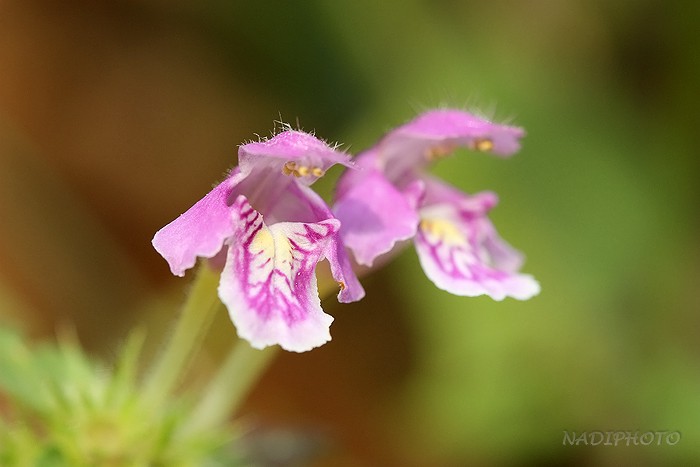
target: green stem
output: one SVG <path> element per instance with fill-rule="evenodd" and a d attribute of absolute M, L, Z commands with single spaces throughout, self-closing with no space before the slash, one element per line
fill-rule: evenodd
<path fill-rule="evenodd" d="M 236 412 L 240 405 L 279 351 L 279 346 L 269 347 L 262 350 L 253 349 L 246 340 L 238 340 L 234 345 L 214 378 L 207 386 L 187 425 L 186 429 L 189 433 L 219 426 L 226 422 L 231 414 Z"/>
<path fill-rule="evenodd" d="M 262 350 L 253 349 L 247 341 L 239 339 L 232 347 L 223 363 L 212 380 L 208 383 L 184 429 L 184 434 L 218 427 L 224 424 L 239 408 L 244 399 L 253 388 L 269 365 L 280 350 L 279 346 L 268 347 Z M 337 283 L 331 279 L 330 274 L 321 274 L 318 282 L 319 292 L 321 297 L 327 296 L 337 289 Z"/>
<path fill-rule="evenodd" d="M 156 399 L 162 399 L 165 395 L 170 394 L 185 372 L 198 345 L 208 330 L 220 304 L 217 293 L 217 289 L 220 273 L 212 270 L 204 261 L 198 268 L 197 274 L 170 339 L 154 364 L 145 384 L 146 397 Z"/>
<path fill-rule="evenodd" d="M 207 387 L 198 404 L 194 409 L 185 430 L 187 432 L 210 429 L 222 425 L 237 409 L 271 363 L 273 358 L 280 350 L 280 346 L 268 347 L 262 350 L 257 350 L 251 347 L 245 340 L 240 339 L 232 347 L 218 371 Z M 332 280 L 330 274 L 321 274 L 318 282 L 319 296 L 324 297 L 329 295 L 338 288 L 336 282 Z"/>

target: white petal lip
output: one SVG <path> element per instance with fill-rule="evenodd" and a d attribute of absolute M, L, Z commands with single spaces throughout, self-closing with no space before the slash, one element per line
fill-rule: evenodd
<path fill-rule="evenodd" d="M 519 260 L 521 254 L 498 237 L 490 222 L 486 217 L 473 219 L 468 222 L 461 220 L 456 215 L 438 219 L 431 219 L 439 228 L 432 228 L 425 222 L 421 223 L 414 241 L 421 265 L 429 279 L 438 287 L 453 294 L 463 296 L 472 296 L 487 295 L 498 301 L 511 297 L 521 300 L 527 300 L 540 292 L 540 285 L 532 276 L 511 270 L 499 269 L 497 264 L 492 263 L 493 252 L 499 255 L 498 262 L 510 265 Z M 507 253 L 513 255 L 512 262 L 504 257 Z M 443 212 L 450 212 L 446 207 Z"/>
<path fill-rule="evenodd" d="M 278 223 L 268 227 L 263 223 L 262 215 L 253 209 L 244 197 L 240 196 L 233 205 L 235 229 L 230 241 L 227 260 L 221 279 L 219 294 L 227 308 L 240 336 L 250 341 L 253 347 L 260 348 L 277 344 L 289 351 L 303 352 L 319 346 L 330 340 L 329 328 L 333 318 L 322 311 L 318 294 L 315 272 L 316 264 L 328 254 L 332 237 L 339 228 L 339 223 L 335 218 L 315 223 Z"/>

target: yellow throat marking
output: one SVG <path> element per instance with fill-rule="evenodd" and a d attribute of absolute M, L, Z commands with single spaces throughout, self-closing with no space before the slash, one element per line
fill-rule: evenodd
<path fill-rule="evenodd" d="M 455 224 L 447 220 L 441 219 L 428 219 L 430 218 L 421 220 L 420 224 L 420 228 L 430 236 L 440 240 L 450 245 L 463 245 L 467 243 L 467 240 L 464 234 L 459 230 Z"/>

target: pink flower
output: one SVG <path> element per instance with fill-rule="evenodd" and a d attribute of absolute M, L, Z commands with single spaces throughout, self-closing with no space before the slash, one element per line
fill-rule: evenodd
<path fill-rule="evenodd" d="M 413 239 L 422 266 L 427 276 L 440 288 L 457 295 L 474 296 L 485 294 L 497 300 L 510 296 L 519 299 L 527 299 L 539 293 L 541 287 L 532 276 L 518 273 L 523 260 L 523 256 L 501 239 L 487 216 L 488 212 L 498 202 L 495 194 L 487 192 L 469 196 L 427 174 L 426 169 L 434 160 L 449 156 L 458 146 L 506 157 L 518 151 L 524 131 L 520 128 L 496 124 L 463 111 L 443 109 L 426 112 L 412 121 L 389 132 L 375 146 L 358 156 L 356 163 L 361 170 L 345 172 L 339 183 L 333 211 L 342 224 L 340 231 L 344 242 L 353 252 L 357 263 L 370 266 L 376 258 L 391 251 L 399 241 Z"/>
<path fill-rule="evenodd" d="M 348 155 L 338 151 L 311 135 L 300 131 L 287 130 L 266 141 L 244 144 L 239 149 L 239 166 L 232 170 L 227 178 L 187 211 L 157 232 L 153 239 L 153 246 L 167 261 L 173 274 L 183 276 L 185 271 L 195 265 L 197 257 L 212 258 L 224 250 L 226 259 L 218 291 L 240 336 L 257 348 L 278 344 L 286 350 L 301 352 L 320 346 L 331 339 L 329 329 L 333 318 L 321 310 L 315 273 L 316 264 L 325 258 L 329 260 L 333 277 L 340 285 L 339 302 L 350 302 L 362 299 L 364 291 L 352 270 L 339 235 L 340 224 L 325 203 L 309 186 L 336 163 L 351 167 Z"/>

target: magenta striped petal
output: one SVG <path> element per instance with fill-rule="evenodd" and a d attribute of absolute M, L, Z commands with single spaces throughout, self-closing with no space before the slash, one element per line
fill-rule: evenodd
<path fill-rule="evenodd" d="M 539 285 L 532 276 L 517 272 L 522 262 L 522 255 L 501 239 L 490 221 L 486 216 L 488 209 L 495 204 L 495 199 L 491 193 L 482 193 L 465 199 L 460 205 L 442 204 L 434 205 L 421 210 L 421 221 L 414 241 L 421 264 L 427 276 L 440 288 L 456 295 L 470 296 L 487 295 L 496 300 L 502 300 L 508 296 L 525 301 L 540 292 Z"/>
<path fill-rule="evenodd" d="M 339 220 L 330 219 L 315 223 L 280 222 L 269 226 L 264 223 L 261 214 L 253 209 L 244 196 L 239 196 L 231 207 L 234 230 L 230 238 L 227 261 L 221 279 L 219 293 L 241 337 L 250 341 L 251 345 L 257 348 L 278 344 L 286 350 L 300 352 L 309 350 L 331 340 L 329 328 L 333 318 L 322 311 L 318 294 L 315 272 L 316 264 L 331 254 L 332 238 L 339 228 Z"/>

